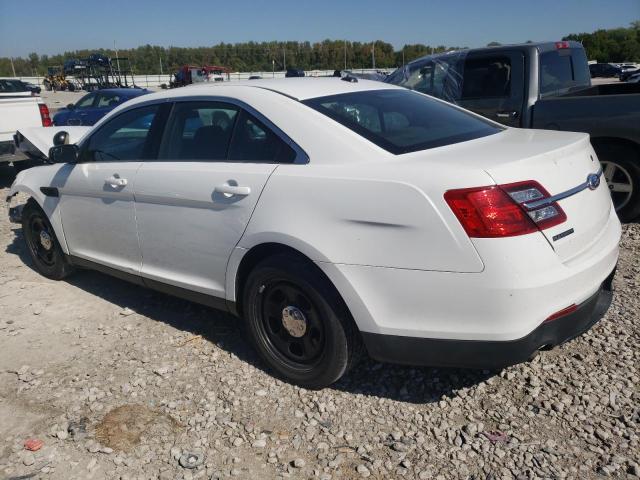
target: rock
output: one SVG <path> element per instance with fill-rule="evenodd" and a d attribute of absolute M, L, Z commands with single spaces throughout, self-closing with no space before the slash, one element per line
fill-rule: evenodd
<path fill-rule="evenodd" d="M 262 448 L 266 447 L 266 440 L 262 439 L 259 439 L 252 443 L 252 447 L 257 448 Z"/>
<path fill-rule="evenodd" d="M 187 469 L 194 469 L 203 464 L 204 460 L 204 455 L 200 453 L 196 452 L 185 452 L 180 456 L 179 461 L 179 465 Z"/>
<path fill-rule="evenodd" d="M 301 458 L 297 458 L 293 460 L 292 465 L 296 468 L 303 468 L 306 464 L 305 460 Z"/>
<path fill-rule="evenodd" d="M 259 391 L 258 389 L 255 393 L 256 396 L 263 397 L 267 395 L 267 390 L 261 389 Z"/>
<path fill-rule="evenodd" d="M 56 432 L 56 437 L 61 440 L 65 440 L 67 439 L 69 435 L 67 431 L 61 430 Z"/>
<path fill-rule="evenodd" d="M 363 464 L 361 464 L 356 467 L 357 474 L 358 473 L 363 477 L 369 477 L 371 473 L 370 474 L 370 470 Z"/>
<path fill-rule="evenodd" d="M 30 466 L 34 464 L 35 462 L 35 455 L 32 453 L 25 453 L 22 460 L 24 465 L 26 466 Z"/>

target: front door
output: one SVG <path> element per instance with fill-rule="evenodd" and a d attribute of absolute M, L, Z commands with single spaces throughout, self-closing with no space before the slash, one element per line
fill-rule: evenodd
<path fill-rule="evenodd" d="M 167 123 L 158 161 L 144 162 L 138 173 L 135 190 L 137 219 L 143 259 L 142 272 L 143 277 L 206 294 L 224 298 L 227 261 L 242 236 L 269 176 L 282 161 L 292 161 L 295 154 L 289 146 L 259 120 L 233 104 L 209 101 L 177 102 Z"/>
<path fill-rule="evenodd" d="M 59 172 L 64 178 L 57 178 L 63 230 L 71 255 L 95 262 L 130 273 L 139 273 L 141 260 L 135 220 L 134 187 L 135 178 L 142 159 L 147 158 L 151 147 L 149 140 L 151 128 L 159 106 L 153 105 L 126 111 L 107 122 L 96 131 L 82 144 L 79 162 L 74 165 L 67 165 Z"/>

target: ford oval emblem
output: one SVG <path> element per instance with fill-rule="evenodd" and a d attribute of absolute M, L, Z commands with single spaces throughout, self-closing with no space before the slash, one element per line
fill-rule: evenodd
<path fill-rule="evenodd" d="M 589 190 L 593 190 L 597 189 L 600 184 L 600 175 L 596 174 L 589 174 L 587 178 L 587 183 Z"/>

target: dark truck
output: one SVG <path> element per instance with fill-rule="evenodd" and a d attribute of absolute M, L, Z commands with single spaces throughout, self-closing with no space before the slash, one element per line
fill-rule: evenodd
<path fill-rule="evenodd" d="M 623 221 L 631 221 L 640 215 L 640 84 L 619 83 L 591 85 L 591 77 L 585 52 L 580 42 L 555 42 L 522 44 L 456 51 L 422 57 L 393 72 L 385 81 L 443 99 L 511 127 L 532 128 L 585 132 L 590 134 L 592 144 L 602 164 L 616 210 Z"/>

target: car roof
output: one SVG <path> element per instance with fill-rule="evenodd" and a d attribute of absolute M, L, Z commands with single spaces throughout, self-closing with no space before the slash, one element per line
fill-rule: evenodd
<path fill-rule="evenodd" d="M 98 93 L 102 92 L 103 93 L 112 93 L 119 94 L 125 96 L 136 96 L 141 95 L 147 93 L 151 93 L 147 89 L 134 88 L 110 88 L 98 90 Z"/>
<path fill-rule="evenodd" d="M 401 89 L 401 87 L 374 81 L 359 79 L 355 82 L 344 81 L 337 77 L 298 77 L 294 78 L 262 79 L 247 81 L 219 82 L 210 82 L 192 85 L 175 90 L 170 90 L 155 94 L 155 96 L 174 97 L 197 95 L 223 95 L 222 89 L 235 87 L 250 88 L 259 88 L 271 91 L 299 101 L 314 98 L 340 94 L 374 90 L 395 89 Z"/>

